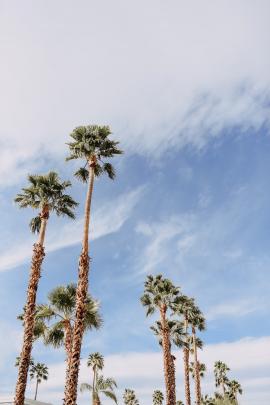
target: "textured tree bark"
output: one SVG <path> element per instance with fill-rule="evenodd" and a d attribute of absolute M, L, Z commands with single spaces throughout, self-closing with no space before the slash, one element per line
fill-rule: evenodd
<path fill-rule="evenodd" d="M 196 401 L 196 405 L 200 405 L 201 401 L 201 389 L 200 382 L 199 367 L 199 363 L 197 357 L 197 351 L 196 338 L 196 334 L 195 327 L 192 327 L 193 343 L 194 358 L 195 376 L 195 389 Z"/>
<path fill-rule="evenodd" d="M 170 334 L 167 322 L 166 315 L 166 307 L 162 306 L 160 309 L 161 320 L 162 332 L 162 342 L 163 354 L 164 372 L 166 392 L 166 405 L 176 405 L 175 385 L 174 366 L 172 363 L 171 349 L 170 338 Z"/>
<path fill-rule="evenodd" d="M 185 390 L 185 395 L 186 405 L 191 405 L 190 387 L 189 370 L 189 351 L 188 347 L 184 347 L 183 351 L 184 369 Z M 188 325 L 188 321 L 186 318 L 185 320 L 185 333 L 187 334 Z"/>
<path fill-rule="evenodd" d="M 43 246 L 47 222 L 49 214 L 47 210 L 41 214 L 41 227 L 38 242 L 34 245 L 30 275 L 27 293 L 27 298 L 24 317 L 24 330 L 22 350 L 21 349 L 19 368 L 15 394 L 14 405 L 24 405 L 25 393 L 30 362 L 33 340 L 33 335 L 35 319 L 36 299 L 38 284 L 41 273 L 41 266 L 45 255 Z"/>
<path fill-rule="evenodd" d="M 94 157 L 89 163 L 89 181 L 85 207 L 85 217 L 83 238 L 82 251 L 79 262 L 79 271 L 77 288 L 76 293 L 76 317 L 73 332 L 71 359 L 65 387 L 65 397 L 64 401 L 65 405 L 75 405 L 77 398 L 78 378 L 79 372 L 81 348 L 84 331 L 85 305 L 88 291 L 89 265 L 89 258 L 88 254 L 89 248 L 89 243 L 88 239 L 90 220 L 91 204 L 94 182 L 94 169 L 96 160 Z"/>

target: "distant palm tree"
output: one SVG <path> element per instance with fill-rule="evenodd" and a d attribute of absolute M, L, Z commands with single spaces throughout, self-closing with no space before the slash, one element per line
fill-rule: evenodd
<path fill-rule="evenodd" d="M 185 395 L 186 405 L 191 405 L 190 383 L 189 372 L 189 340 L 188 331 L 191 319 L 194 317 L 194 313 L 196 309 L 195 303 L 193 298 L 190 298 L 184 295 L 180 295 L 180 301 L 174 307 L 174 313 L 179 316 L 183 316 L 184 320 L 184 333 L 186 337 L 185 346 L 184 344 L 183 351 L 184 371 L 185 391 Z"/>
<path fill-rule="evenodd" d="M 202 397 L 202 405 L 216 405 L 216 402 L 214 398 L 209 396 L 210 395 L 204 395 L 206 396 Z"/>
<path fill-rule="evenodd" d="M 181 400 L 177 400 L 179 401 L 176 401 L 176 405 L 184 405 L 184 404 Z"/>
<path fill-rule="evenodd" d="M 38 364 L 33 364 L 30 369 L 30 379 L 36 379 L 36 386 L 34 400 L 38 399 L 37 398 L 38 387 L 42 380 L 46 381 L 48 378 L 49 373 L 48 372 L 48 368 L 45 364 L 41 363 L 36 363 Z"/>
<path fill-rule="evenodd" d="M 57 287 L 50 292 L 48 296 L 48 305 L 37 305 L 35 336 L 37 337 L 42 337 L 45 344 L 57 347 L 65 346 L 67 365 L 67 374 L 69 370 L 71 359 L 71 353 L 73 334 L 75 319 L 75 308 L 76 288 L 76 284 L 68 284 L 70 285 Z M 88 293 L 86 300 L 86 304 L 85 325 L 84 330 L 99 329 L 102 323 L 101 317 L 99 313 L 99 303 L 91 298 L 91 297 Z"/>
<path fill-rule="evenodd" d="M 174 368 L 173 359 L 171 353 L 171 347 L 170 330 L 168 322 L 168 310 L 172 312 L 173 308 L 179 301 L 179 288 L 174 286 L 170 280 L 165 278 L 161 275 L 154 276 L 148 276 L 145 285 L 144 295 L 140 298 L 142 303 L 147 309 L 146 315 L 151 315 L 158 309 L 160 316 L 160 330 L 162 338 L 163 359 L 164 365 L 164 372 L 166 391 L 166 405 L 175 405 L 176 403 Z"/>
<path fill-rule="evenodd" d="M 93 398 L 93 400 L 92 404 L 95 405 L 101 405 L 100 395 L 102 394 L 111 399 L 117 404 L 117 399 L 113 389 L 117 387 L 116 381 L 111 378 L 106 378 L 106 379 L 101 375 L 97 375 L 95 382 L 95 386 L 86 383 L 82 383 L 80 387 L 80 391 L 82 392 L 87 391 L 92 392 Z"/>
<path fill-rule="evenodd" d="M 155 390 L 153 394 L 153 405 L 161 405 L 163 404 L 164 396 L 162 392 L 158 390 Z"/>
<path fill-rule="evenodd" d="M 227 375 L 227 373 L 230 369 L 224 362 L 220 361 L 216 361 L 214 365 L 214 369 L 215 381 L 216 387 L 217 387 L 221 386 L 223 394 L 224 398 L 225 397 L 226 391 L 225 387 L 229 382 Z"/>
<path fill-rule="evenodd" d="M 139 401 L 138 400 L 136 397 L 134 390 L 129 389 L 125 389 L 125 391 L 123 395 L 124 405 L 139 405 Z"/>
<path fill-rule="evenodd" d="M 56 172 L 50 172 L 46 175 L 29 175 L 28 178 L 30 184 L 28 188 L 23 188 L 21 193 L 15 198 L 15 202 L 22 208 L 30 207 L 39 210 L 39 215 L 30 221 L 30 225 L 31 231 L 39 233 L 38 241 L 34 245 L 30 275 L 27 293 L 27 298 L 25 307 L 23 343 L 21 352 L 16 389 L 15 399 L 14 401 L 15 405 L 23 405 L 24 402 L 28 371 L 31 355 L 33 338 L 36 303 L 36 297 L 43 259 L 45 255 L 44 250 L 44 243 L 47 223 L 51 212 L 55 212 L 59 216 L 67 216 L 74 219 L 74 208 L 78 205 L 69 195 L 65 193 L 66 189 L 72 185 L 69 181 L 61 182 Z"/>
<path fill-rule="evenodd" d="M 205 330 L 205 319 L 202 314 L 198 307 L 194 307 L 194 311 L 191 315 L 190 322 L 192 330 L 192 337 L 193 349 L 194 359 L 195 383 L 195 387 L 196 405 L 200 405 L 201 399 L 201 393 L 200 372 L 197 351 L 197 341 L 196 330 L 202 331 Z"/>
<path fill-rule="evenodd" d="M 93 379 L 92 384 L 83 383 L 80 387 L 80 391 L 82 392 L 86 390 L 90 391 L 92 394 L 92 405 L 100 405 L 101 403 L 100 398 L 100 394 L 104 394 L 107 397 L 111 399 L 117 404 L 117 399 L 113 389 L 117 387 L 115 380 L 111 378 L 104 378 L 101 374 L 99 377 L 98 372 L 102 370 L 104 366 L 104 357 L 100 353 L 96 352 L 89 355 L 87 363 L 87 366 L 92 368 L 93 372 Z"/>
<path fill-rule="evenodd" d="M 235 380 L 231 380 L 228 384 L 229 391 L 228 395 L 230 399 L 234 400 L 236 405 L 238 405 L 238 400 L 237 396 L 238 392 L 241 396 L 243 391 L 241 386 L 239 382 Z"/>
<path fill-rule="evenodd" d="M 204 363 L 202 363 L 198 362 L 199 375 L 202 379 L 205 375 L 206 367 Z M 196 372 L 195 367 L 194 361 L 190 363 L 190 367 L 189 369 L 193 379 L 195 379 Z"/>
<path fill-rule="evenodd" d="M 74 329 L 70 370 L 66 379 L 65 392 L 65 399 L 64 401 L 66 405 L 76 405 L 77 390 L 81 348 L 84 328 L 85 308 L 85 300 L 87 295 L 89 279 L 89 232 L 91 205 L 94 182 L 95 177 L 105 173 L 113 180 L 115 177 L 115 171 L 111 163 L 102 161 L 123 153 L 118 147 L 119 142 L 108 139 L 111 133 L 109 126 L 88 125 L 90 126 L 82 126 L 75 128 L 71 134 L 72 142 L 68 143 L 70 155 L 66 160 L 77 159 L 83 159 L 85 164 L 74 175 L 82 181 L 88 183 L 86 200 L 85 205 L 85 213 L 82 246 L 82 250 L 79 262 L 79 272 L 76 297 L 76 320 Z"/>

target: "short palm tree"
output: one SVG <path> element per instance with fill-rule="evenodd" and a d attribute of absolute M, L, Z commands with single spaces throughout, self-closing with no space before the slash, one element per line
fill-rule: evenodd
<path fill-rule="evenodd" d="M 234 403 L 237 405 L 238 405 L 238 401 L 237 394 L 243 395 L 242 394 L 243 390 L 239 382 L 235 380 L 231 380 L 228 384 L 229 392 L 228 394 L 230 399 L 236 402 Z"/>
<path fill-rule="evenodd" d="M 185 391 L 185 395 L 186 405 L 191 405 L 190 383 L 189 372 L 189 343 L 190 339 L 189 338 L 188 333 L 190 322 L 194 315 L 196 308 L 193 298 L 190 298 L 185 295 L 181 295 L 179 301 L 174 307 L 174 314 L 184 318 L 184 333 L 186 337 L 185 346 L 184 344 L 183 350 L 184 372 Z"/>
<path fill-rule="evenodd" d="M 100 393 L 111 399 L 117 404 L 117 399 L 113 389 L 117 387 L 115 380 L 111 378 L 105 378 L 97 373 L 102 370 L 104 366 L 104 358 L 100 353 L 96 352 L 89 355 L 87 363 L 88 367 L 92 368 L 93 372 L 93 379 L 92 384 L 84 383 L 80 385 L 80 391 L 83 392 L 86 390 L 92 393 L 92 405 L 101 405 L 100 397 Z"/>
<path fill-rule="evenodd" d="M 192 313 L 190 318 L 190 322 L 192 330 L 193 355 L 194 355 L 195 386 L 195 390 L 196 404 L 199 405 L 201 401 L 201 392 L 200 371 L 200 363 L 198 362 L 197 345 L 197 341 L 196 330 L 202 331 L 205 330 L 205 320 L 201 312 L 198 307 L 194 307 L 194 309 Z"/>
<path fill-rule="evenodd" d="M 129 389 L 125 389 L 123 396 L 124 404 L 125 405 L 139 405 L 139 402 L 137 398 L 136 397 L 134 390 Z"/>
<path fill-rule="evenodd" d="M 15 198 L 15 202 L 22 208 L 30 207 L 39 210 L 39 215 L 30 222 L 31 231 L 39 233 L 38 241 L 34 245 L 30 275 L 27 293 L 27 298 L 25 307 L 23 343 L 20 358 L 15 398 L 15 405 L 23 405 L 24 401 L 29 365 L 31 356 L 34 326 L 35 321 L 36 297 L 43 259 L 45 255 L 44 250 L 44 243 L 47 223 L 51 212 L 55 212 L 57 216 L 65 216 L 74 219 L 74 209 L 77 205 L 70 195 L 65 194 L 66 189 L 72 185 L 69 181 L 61 182 L 56 172 L 50 172 L 46 175 L 28 175 L 29 185 L 27 188 L 23 188 L 21 193 Z"/>
<path fill-rule="evenodd" d="M 65 347 L 67 364 L 67 372 L 68 372 L 71 360 L 71 353 L 73 334 L 75 319 L 75 308 L 76 288 L 76 284 L 68 284 L 70 285 L 57 287 L 50 292 L 48 296 L 48 304 L 37 306 L 36 319 L 36 337 L 42 337 L 45 344 L 50 345 L 57 348 L 63 346 Z M 91 297 L 88 293 L 86 300 L 86 313 L 84 321 L 84 331 L 94 329 L 92 328 L 99 329 L 102 323 L 101 317 L 99 313 L 99 303 L 91 298 Z"/>
<path fill-rule="evenodd" d="M 170 280 L 165 278 L 161 275 L 154 276 L 148 276 L 145 285 L 144 295 L 140 298 L 142 303 L 147 309 L 146 316 L 150 315 L 159 310 L 160 318 L 160 329 L 162 340 L 164 371 L 166 394 L 166 405 L 175 405 L 176 403 L 175 383 L 174 372 L 174 363 L 171 351 L 171 345 L 170 330 L 168 322 L 168 311 L 172 311 L 174 307 L 179 301 L 179 288 L 174 286 Z"/>
<path fill-rule="evenodd" d="M 82 247 L 79 263 L 79 270 L 76 300 L 76 320 L 74 328 L 70 369 L 66 379 L 65 392 L 65 399 L 64 401 L 66 405 L 76 405 L 77 390 L 81 348 L 84 328 L 85 308 L 84 303 L 87 295 L 89 279 L 89 232 L 91 205 L 94 182 L 95 177 L 105 173 L 113 180 L 115 177 L 115 171 L 111 163 L 102 161 L 123 153 L 118 147 L 119 142 L 108 139 L 112 132 L 108 126 L 88 125 L 90 126 L 82 126 L 75 128 L 71 134 L 72 142 L 68 143 L 70 155 L 66 160 L 77 159 L 84 159 L 84 166 L 79 169 L 75 174 L 78 179 L 88 184 L 85 206 L 85 213 L 83 234 Z"/>
<path fill-rule="evenodd" d="M 33 364 L 30 369 L 30 379 L 34 379 L 36 380 L 36 384 L 34 400 L 38 399 L 37 398 L 38 388 L 39 384 L 43 381 L 46 381 L 48 378 L 48 368 L 45 364 L 41 363 L 36 363 L 38 364 Z"/>
<path fill-rule="evenodd" d="M 217 387 L 221 386 L 223 394 L 224 398 L 225 397 L 226 391 L 225 387 L 229 382 L 227 375 L 227 373 L 230 369 L 225 363 L 221 361 L 217 361 L 216 363 L 215 361 L 214 368 L 215 381 L 216 387 Z"/>
<path fill-rule="evenodd" d="M 95 386 L 86 383 L 82 383 L 80 387 L 80 392 L 88 391 L 92 393 L 93 402 L 91 403 L 94 405 L 101 405 L 100 395 L 102 394 L 111 399 L 117 404 L 117 399 L 113 389 L 117 387 L 116 381 L 111 378 L 105 378 L 101 375 L 97 375 L 95 382 Z"/>
<path fill-rule="evenodd" d="M 162 392 L 158 390 L 155 390 L 153 394 L 153 405 L 161 405 L 163 404 L 164 396 Z"/>

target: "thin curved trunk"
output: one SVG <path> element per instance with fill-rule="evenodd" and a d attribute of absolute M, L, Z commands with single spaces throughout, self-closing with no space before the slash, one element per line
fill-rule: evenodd
<path fill-rule="evenodd" d="M 37 398 L 38 386 L 39 385 L 38 378 L 36 384 L 35 395 L 34 400 L 38 399 Z"/>
<path fill-rule="evenodd" d="M 79 372 L 81 348 L 84 330 L 85 305 L 88 289 L 89 267 L 89 258 L 88 254 L 89 248 L 89 243 L 88 238 L 90 221 L 91 205 L 94 182 L 94 170 L 96 159 L 94 158 L 89 163 L 89 180 L 86 200 L 85 209 L 85 218 L 83 235 L 82 250 L 79 261 L 79 271 L 77 288 L 76 293 L 76 318 L 73 332 L 72 351 L 69 372 L 66 380 L 65 391 L 65 396 L 64 403 L 67 405 L 75 405 L 77 399 L 78 377 Z"/>
<path fill-rule="evenodd" d="M 191 405 L 190 385 L 189 366 L 189 351 L 188 347 L 185 346 L 183 349 L 184 370 L 185 390 L 185 395 L 186 405 Z M 184 323 L 185 329 L 185 333 L 187 336 L 188 325 L 188 321 L 185 317 Z M 187 339 L 186 342 L 187 344 Z"/>
<path fill-rule="evenodd" d="M 196 338 L 196 334 L 195 327 L 192 327 L 193 345 L 194 356 L 195 378 L 195 391 L 196 401 L 196 405 L 200 405 L 201 401 L 201 393 L 200 380 L 199 369 L 199 365 L 197 357 L 197 351 Z"/>
<path fill-rule="evenodd" d="M 175 388 L 175 384 L 174 367 L 172 363 L 171 349 L 170 338 L 170 334 L 166 317 L 166 307 L 163 305 L 160 309 L 161 322 L 162 330 L 162 342 L 163 354 L 164 372 L 166 392 L 166 405 L 175 405 L 176 403 Z"/>
<path fill-rule="evenodd" d="M 95 391 L 96 389 L 95 384 L 96 386 L 96 368 L 94 365 L 93 372 L 93 376 L 92 391 L 92 404 L 95 405 L 96 401 Z"/>
<path fill-rule="evenodd" d="M 36 297 L 38 284 L 41 273 L 41 266 L 45 255 L 43 247 L 47 222 L 49 215 L 49 211 L 45 208 L 41 214 L 41 225 L 38 242 L 34 246 L 27 293 L 27 299 L 25 307 L 24 322 L 24 330 L 22 350 L 21 349 L 19 368 L 15 394 L 14 405 L 24 405 L 25 394 L 27 382 L 28 373 L 30 362 L 33 340 L 34 325 L 35 321 Z"/>

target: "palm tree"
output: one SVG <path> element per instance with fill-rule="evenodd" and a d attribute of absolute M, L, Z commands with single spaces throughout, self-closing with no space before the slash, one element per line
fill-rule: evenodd
<path fill-rule="evenodd" d="M 206 396 L 202 397 L 202 405 L 216 405 L 216 403 L 215 399 L 209 396 L 210 395 L 204 395 Z"/>
<path fill-rule="evenodd" d="M 48 368 L 45 364 L 41 363 L 36 363 L 38 364 L 33 364 L 30 369 L 30 379 L 36 379 L 36 386 L 34 400 L 38 399 L 37 398 L 38 387 L 42 380 L 46 381 L 48 378 Z"/>
<path fill-rule="evenodd" d="M 179 401 L 176 401 L 176 405 L 184 405 L 184 404 L 181 400 L 177 400 Z"/>
<path fill-rule="evenodd" d="M 136 397 L 134 390 L 129 389 L 125 389 L 125 391 L 123 395 L 124 405 L 139 405 L 139 401 L 138 400 Z"/>
<path fill-rule="evenodd" d="M 203 363 L 198 362 L 199 375 L 202 379 L 205 375 L 206 367 L 207 366 Z M 195 379 L 196 372 L 195 367 L 195 363 L 193 362 L 190 363 L 190 367 L 189 369 L 193 379 Z"/>
<path fill-rule="evenodd" d="M 200 373 L 199 364 L 198 360 L 197 351 L 197 343 L 196 330 L 202 331 L 205 330 L 205 320 L 201 312 L 198 307 L 195 307 L 191 315 L 190 322 L 192 330 L 192 338 L 193 348 L 194 360 L 195 382 L 195 388 L 196 404 L 199 405 L 201 401 L 201 394 Z"/>
<path fill-rule="evenodd" d="M 100 394 L 104 394 L 107 397 L 111 399 L 117 404 L 117 399 L 113 389 L 117 387 L 117 385 L 114 379 L 110 378 L 106 378 L 106 379 L 101 375 L 97 375 L 95 382 L 95 386 L 86 383 L 82 383 L 80 387 L 80 392 L 88 391 L 92 392 L 93 403 L 91 404 L 96 405 L 101 405 Z"/>
<path fill-rule="evenodd" d="M 214 365 L 214 371 L 216 387 L 217 387 L 221 386 L 224 398 L 226 393 L 225 386 L 226 385 L 227 385 L 229 381 L 227 375 L 227 373 L 230 369 L 225 363 L 221 361 L 217 361 Z"/>
<path fill-rule="evenodd" d="M 243 391 L 241 386 L 239 382 L 235 380 L 231 380 L 228 385 L 229 391 L 229 393 L 228 394 L 230 399 L 234 400 L 236 405 L 238 405 L 238 401 L 237 396 L 238 392 L 241 396 Z"/>
<path fill-rule="evenodd" d="M 57 348 L 63 346 L 65 346 L 67 364 L 66 372 L 68 373 L 70 365 L 73 333 L 75 318 L 75 308 L 76 288 L 76 284 L 68 284 L 70 285 L 57 287 L 50 292 L 48 296 L 48 304 L 44 305 L 38 305 L 36 314 L 35 337 L 42 337 L 45 345 L 51 345 Z M 99 329 L 102 323 L 101 317 L 98 311 L 99 309 L 99 303 L 91 298 L 91 297 L 88 293 L 86 301 L 86 310 L 84 331 L 94 329 L 92 328 Z"/>
<path fill-rule="evenodd" d="M 22 189 L 22 193 L 18 194 L 14 201 L 22 208 L 30 207 L 39 210 L 39 215 L 30 221 L 30 227 L 33 233 L 37 232 L 39 235 L 37 243 L 34 244 L 29 282 L 27 292 L 27 298 L 25 307 L 23 343 L 20 358 L 15 398 L 15 405 L 23 405 L 27 381 L 27 377 L 31 355 L 32 348 L 36 303 L 36 297 L 43 259 L 45 255 L 44 250 L 44 243 L 47 223 L 51 212 L 55 212 L 57 216 L 65 216 L 74 219 L 74 208 L 78 205 L 65 191 L 72 184 L 68 181 L 61 182 L 56 172 L 50 172 L 46 175 L 28 175 L 29 187 Z"/>
<path fill-rule="evenodd" d="M 111 378 L 104 378 L 101 374 L 99 377 L 98 372 L 103 369 L 104 365 L 104 358 L 100 353 L 96 352 L 89 355 L 87 363 L 87 366 L 92 368 L 93 372 L 93 379 L 92 384 L 85 383 L 81 384 L 80 391 L 82 392 L 86 390 L 92 392 L 92 405 L 100 405 L 101 403 L 100 398 L 100 394 L 104 394 L 107 397 L 111 399 L 117 404 L 117 399 L 113 389 L 117 387 L 115 380 Z"/>
<path fill-rule="evenodd" d="M 170 280 L 165 278 L 161 275 L 157 275 L 156 277 L 149 275 L 146 280 L 144 294 L 141 298 L 141 302 L 147 309 L 146 316 L 151 315 L 158 309 L 160 316 L 160 330 L 162 338 L 163 359 L 164 365 L 164 372 L 166 391 L 166 405 L 176 405 L 175 390 L 174 364 L 171 352 L 171 348 L 170 329 L 168 323 L 168 310 L 172 311 L 174 307 L 179 301 L 179 288 L 174 286 Z"/>
<path fill-rule="evenodd" d="M 85 214 L 82 245 L 82 250 L 79 262 L 79 271 L 76 298 L 76 319 L 74 327 L 70 370 L 66 379 L 65 392 L 65 405 L 76 405 L 78 378 L 81 348 L 84 328 L 85 308 L 84 304 L 87 296 L 89 277 L 89 232 L 91 205 L 94 182 L 95 177 L 99 176 L 105 172 L 111 180 L 115 178 L 115 171 L 111 163 L 102 161 L 123 153 L 118 147 L 119 142 L 108 139 L 111 131 L 108 126 L 89 125 L 75 128 L 71 134 L 72 142 L 68 143 L 70 155 L 66 160 L 77 159 L 83 159 L 86 164 L 82 167 L 74 174 L 78 179 L 84 182 L 88 182 L 87 193 L 85 205 Z"/>
<path fill-rule="evenodd" d="M 153 405 L 161 405 L 163 404 L 164 396 L 162 392 L 158 390 L 155 390 L 153 394 Z"/>
<path fill-rule="evenodd" d="M 188 297 L 182 294 L 179 301 L 174 307 L 174 313 L 179 316 L 183 316 L 184 320 L 184 333 L 186 337 L 185 346 L 184 344 L 183 350 L 184 372 L 185 389 L 185 393 L 186 405 L 191 405 L 190 385 L 189 370 L 189 341 L 188 330 L 191 320 L 194 316 L 194 312 L 196 308 L 195 306 L 194 299 Z"/>

